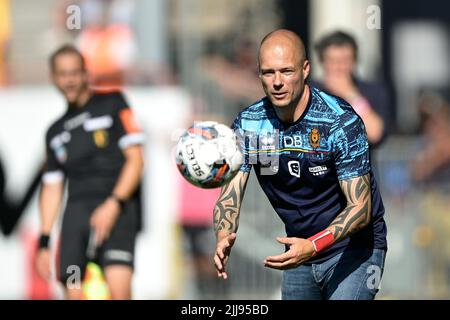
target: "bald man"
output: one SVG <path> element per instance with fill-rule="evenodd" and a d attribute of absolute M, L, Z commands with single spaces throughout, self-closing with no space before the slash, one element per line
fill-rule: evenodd
<path fill-rule="evenodd" d="M 253 167 L 259 183 L 273 207 L 285 225 L 286 236 L 277 238 L 278 242 L 285 245 L 285 253 L 267 256 L 263 262 L 266 267 L 283 270 L 282 289 L 282 299 L 348 299 L 371 300 L 377 294 L 384 266 L 384 261 L 387 248 L 384 208 L 370 165 L 367 135 L 362 120 L 346 101 L 305 84 L 311 69 L 302 40 L 292 31 L 281 29 L 268 34 L 261 42 L 259 53 L 259 75 L 266 97 L 240 112 L 233 124 L 245 156 L 245 161 L 236 177 L 223 188 L 214 210 L 215 227 L 217 242 L 214 260 L 218 276 L 227 279 L 226 265 L 236 238 L 240 209 L 249 175 Z"/>

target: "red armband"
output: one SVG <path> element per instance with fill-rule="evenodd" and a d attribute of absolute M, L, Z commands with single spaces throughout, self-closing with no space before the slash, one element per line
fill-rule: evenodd
<path fill-rule="evenodd" d="M 315 249 L 316 253 L 318 253 L 323 250 L 330 246 L 334 243 L 334 237 L 332 233 L 328 230 L 324 230 L 308 238 L 312 243 Z"/>

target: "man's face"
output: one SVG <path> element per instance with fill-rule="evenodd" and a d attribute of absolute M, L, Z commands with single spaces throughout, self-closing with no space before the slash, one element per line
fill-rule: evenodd
<path fill-rule="evenodd" d="M 76 54 L 70 53 L 65 53 L 56 57 L 54 67 L 52 74 L 52 81 L 65 97 L 69 103 L 73 103 L 77 101 L 82 92 L 87 88 L 87 72 L 83 69 L 81 60 Z"/>
<path fill-rule="evenodd" d="M 326 48 L 323 53 L 323 64 L 325 76 L 329 75 L 334 76 L 350 76 L 353 70 L 355 62 L 355 56 L 354 49 L 349 45 L 345 45 L 339 46 L 333 45 Z"/>
<path fill-rule="evenodd" d="M 297 104 L 303 92 L 305 81 L 309 73 L 309 62 L 301 57 L 299 51 L 294 46 L 286 44 L 278 45 L 266 45 L 261 48 L 259 58 L 260 77 L 264 91 L 274 106 L 280 108 Z"/>

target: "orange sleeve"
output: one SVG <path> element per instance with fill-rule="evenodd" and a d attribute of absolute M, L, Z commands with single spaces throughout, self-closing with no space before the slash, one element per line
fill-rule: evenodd
<path fill-rule="evenodd" d="M 140 132 L 141 130 L 134 116 L 133 111 L 129 108 L 127 108 L 120 111 L 119 116 L 123 126 L 126 133 L 133 133 Z"/>

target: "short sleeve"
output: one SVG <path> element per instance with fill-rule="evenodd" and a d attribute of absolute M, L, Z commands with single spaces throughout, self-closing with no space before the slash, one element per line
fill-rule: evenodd
<path fill-rule="evenodd" d="M 244 161 L 240 168 L 240 171 L 248 173 L 251 171 L 252 166 L 249 162 L 249 158 L 248 147 L 245 137 L 245 132 L 242 127 L 240 117 L 238 116 L 234 121 L 231 127 L 231 128 L 235 133 L 237 137 L 240 147 L 244 157 Z"/>
<path fill-rule="evenodd" d="M 62 158 L 66 156 L 64 146 L 60 142 L 60 137 L 51 137 L 49 133 L 47 133 L 45 141 L 46 147 L 46 162 L 43 173 L 42 178 L 42 182 L 45 184 L 57 183 L 63 181 L 65 176 L 63 167 L 57 159 L 57 155 Z"/>
<path fill-rule="evenodd" d="M 342 115 L 333 126 L 330 133 L 332 140 L 334 155 L 335 166 L 339 180 L 345 180 L 365 175 L 371 170 L 370 165 L 369 146 L 366 131 L 363 122 L 360 117 L 353 113 L 347 113 Z"/>
<path fill-rule="evenodd" d="M 114 122 L 116 123 L 115 130 L 117 130 L 118 138 L 118 144 L 121 149 L 125 149 L 128 147 L 135 145 L 140 145 L 144 144 L 145 140 L 145 135 L 140 127 L 133 111 L 129 106 L 122 94 L 118 92 L 114 94 Z"/>

